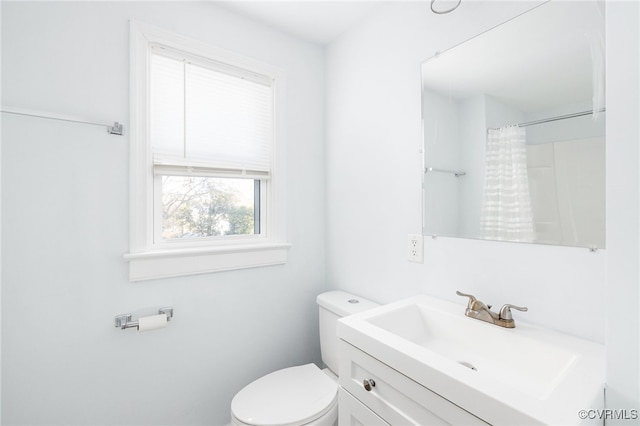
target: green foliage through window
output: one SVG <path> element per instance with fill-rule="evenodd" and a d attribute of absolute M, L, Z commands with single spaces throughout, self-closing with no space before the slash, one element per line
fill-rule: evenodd
<path fill-rule="evenodd" d="M 230 235 L 238 235 L 259 233 L 255 228 L 255 192 L 259 185 L 255 185 L 255 181 L 250 179 L 219 178 L 184 176 L 162 176 L 162 194 L 163 212 L 162 239 L 197 238 Z"/>

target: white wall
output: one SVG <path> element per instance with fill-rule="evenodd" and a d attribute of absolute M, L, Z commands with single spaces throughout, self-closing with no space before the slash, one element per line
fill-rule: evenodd
<path fill-rule="evenodd" d="M 463 2 L 457 12 L 439 17 L 428 12 L 428 3 L 397 3 L 384 9 L 328 47 L 327 56 L 327 285 L 360 294 L 382 303 L 418 293 L 427 293 L 456 301 L 455 289 L 476 294 L 480 299 L 497 306 L 506 303 L 529 306 L 529 312 L 520 314 L 517 319 L 531 321 L 608 345 L 610 389 L 617 395 L 609 400 L 611 408 L 638 408 L 638 179 L 637 38 L 638 16 L 636 2 L 612 2 L 607 11 L 608 38 L 607 42 L 608 66 L 608 89 L 608 125 L 617 113 L 619 128 L 607 135 L 608 248 L 591 254 L 586 249 L 441 238 L 425 240 L 425 264 L 408 263 L 405 257 L 406 234 L 420 231 L 421 216 L 420 101 L 420 64 L 427 58 L 527 9 L 525 2 Z"/>
<path fill-rule="evenodd" d="M 128 251 L 128 137 L 108 136 L 104 128 L 3 114 L 2 165 L 2 317 L 2 424 L 66 425 L 221 424 L 228 422 L 231 397 L 248 382 L 274 369 L 309 362 L 320 362 L 315 297 L 324 289 L 323 52 L 319 47 L 294 39 L 206 3 L 150 2 L 2 2 L 2 104 L 105 121 L 128 122 L 128 19 L 135 18 L 283 68 L 287 79 L 287 211 L 289 239 L 292 244 L 288 265 L 130 284 L 123 254 Z M 165 304 L 175 307 L 175 317 L 165 330 L 143 334 L 114 328 L 115 314 L 147 315 Z"/>
<path fill-rule="evenodd" d="M 607 21 L 607 72 L 606 181 L 607 281 L 607 324 L 606 333 L 607 355 L 607 403 L 611 408 L 628 409 L 640 409 L 640 351 L 639 347 L 640 327 L 640 225 L 640 152 L 638 147 L 640 138 L 640 86 L 639 82 L 640 70 L 639 56 L 640 50 L 640 6 L 637 1 L 629 2 L 616 1 L 608 2 L 606 11 Z M 616 421 L 609 424 L 638 424 L 638 419 L 627 421 Z"/>

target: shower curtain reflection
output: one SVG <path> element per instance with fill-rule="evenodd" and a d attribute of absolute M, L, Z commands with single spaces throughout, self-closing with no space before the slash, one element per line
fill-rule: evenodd
<path fill-rule="evenodd" d="M 525 242 L 531 242 L 535 240 L 535 234 L 528 177 L 526 154 L 526 130 L 517 126 L 510 126 L 497 129 L 487 129 L 485 181 L 480 220 L 481 237 L 486 239 Z"/>

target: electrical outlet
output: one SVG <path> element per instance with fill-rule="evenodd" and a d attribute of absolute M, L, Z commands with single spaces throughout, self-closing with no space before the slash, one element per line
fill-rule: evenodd
<path fill-rule="evenodd" d="M 409 261 L 421 263 L 423 262 L 423 236 L 418 234 L 408 234 L 407 258 Z"/>

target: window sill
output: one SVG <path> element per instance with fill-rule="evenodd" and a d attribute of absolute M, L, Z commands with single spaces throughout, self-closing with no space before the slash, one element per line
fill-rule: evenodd
<path fill-rule="evenodd" d="M 250 245 L 207 248 L 198 248 L 149 251 L 138 253 L 128 253 L 124 255 L 124 259 L 129 262 L 129 275 L 130 281 L 138 281 L 207 273 L 283 264 L 287 261 L 288 250 L 291 244 L 285 243 L 271 243 Z"/>

